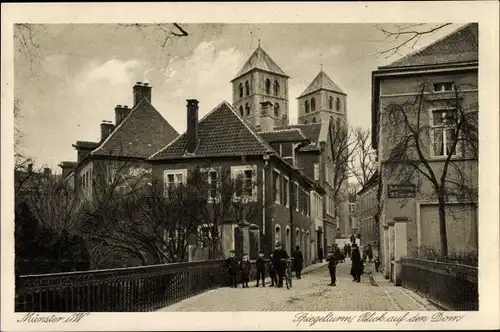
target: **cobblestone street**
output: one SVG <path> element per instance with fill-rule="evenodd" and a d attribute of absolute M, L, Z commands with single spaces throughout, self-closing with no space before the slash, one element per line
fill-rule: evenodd
<path fill-rule="evenodd" d="M 337 287 L 329 286 L 329 273 L 327 267 L 323 266 L 304 275 L 301 280 L 293 279 L 293 289 L 266 287 L 255 288 L 255 281 L 249 284 L 250 288 L 221 288 L 209 291 L 162 309 L 160 311 L 386 311 L 437 310 L 429 302 L 410 291 L 401 287 L 397 287 L 382 278 L 377 278 L 378 287 L 371 284 L 367 273 L 363 276 L 360 283 L 353 282 L 349 274 L 350 270 L 350 261 L 348 258 L 345 263 L 339 264 L 337 268 Z"/>

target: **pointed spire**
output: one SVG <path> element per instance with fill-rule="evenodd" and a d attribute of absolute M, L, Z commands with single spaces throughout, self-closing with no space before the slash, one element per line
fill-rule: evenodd
<path fill-rule="evenodd" d="M 261 41 L 259 37 L 258 42 L 258 47 L 259 49 L 261 45 Z"/>
<path fill-rule="evenodd" d="M 336 92 L 341 94 L 345 94 L 336 83 L 333 82 L 330 78 L 324 71 L 321 64 L 321 69 L 317 76 L 314 79 L 302 94 L 298 98 L 320 90 L 324 90 Z"/>
<path fill-rule="evenodd" d="M 323 72 L 323 65 L 321 62 L 320 67 L 320 71 Z"/>

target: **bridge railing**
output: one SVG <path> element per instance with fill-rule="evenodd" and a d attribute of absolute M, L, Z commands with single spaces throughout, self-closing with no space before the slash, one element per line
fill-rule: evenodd
<path fill-rule="evenodd" d="M 403 287 L 407 288 L 428 299 L 443 308 L 453 311 L 473 311 L 478 310 L 478 268 L 469 266 L 409 258 L 405 258 L 401 260 L 401 282 Z"/>
<path fill-rule="evenodd" d="M 210 289 L 227 285 L 228 281 L 224 260 L 205 261 L 128 268 L 35 275 L 27 275 L 16 278 L 16 301 L 15 308 L 16 312 L 124 312 L 152 311 L 172 304 Z"/>

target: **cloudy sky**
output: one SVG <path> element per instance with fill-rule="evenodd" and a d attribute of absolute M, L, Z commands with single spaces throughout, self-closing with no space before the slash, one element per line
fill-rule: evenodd
<path fill-rule="evenodd" d="M 171 25 L 143 27 L 116 25 L 53 24 L 32 26 L 31 39 L 27 38 L 29 48 L 17 47 L 15 58 L 15 96 L 19 101 L 21 117 L 19 123 L 23 136 L 23 152 L 35 159 L 37 166 L 46 165 L 59 172 L 57 165 L 61 160 L 76 160 L 76 152 L 72 146 L 77 140 L 99 141 L 101 120 L 114 120 L 114 106 L 118 104 L 132 105 L 132 87 L 136 81 L 147 81 L 153 86 L 152 103 L 180 133 L 186 129 L 185 100 L 192 98 L 200 100 L 200 118 L 223 100 L 232 101 L 230 81 L 255 49 L 260 38 L 262 47 L 291 78 L 289 82 L 290 99 L 289 103 L 291 123 L 297 120 L 297 97 L 315 77 L 322 63 L 325 71 L 347 94 L 348 120 L 354 125 L 370 128 L 371 71 L 414 50 L 408 47 L 389 58 L 379 53 L 394 46 L 394 40 L 387 40 L 377 27 L 371 24 L 199 24 L 183 24 L 189 36 L 180 38 L 170 37 L 165 44 L 166 29 Z M 460 25 L 452 25 L 420 39 L 414 48 L 420 48 L 455 29 Z M 394 29 L 395 25 L 384 25 L 384 28 Z"/>

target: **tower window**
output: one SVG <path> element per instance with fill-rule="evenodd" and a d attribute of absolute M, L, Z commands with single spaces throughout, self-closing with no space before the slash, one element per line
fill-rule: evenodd
<path fill-rule="evenodd" d="M 276 96 L 278 96 L 280 92 L 280 87 L 278 82 L 276 81 L 274 81 L 273 88 L 275 97 Z"/>
<path fill-rule="evenodd" d="M 340 127 L 340 118 L 337 118 L 336 121 L 336 126 L 338 130 Z"/>
<path fill-rule="evenodd" d="M 316 101 L 314 97 L 311 99 L 311 110 L 313 113 L 316 109 Z"/>
<path fill-rule="evenodd" d="M 308 114 L 309 112 L 309 101 L 307 100 L 306 99 L 304 103 L 305 109 L 305 113 Z"/>
<path fill-rule="evenodd" d="M 240 105 L 239 110 L 240 116 L 242 116 L 243 118 L 244 114 L 243 107 L 244 106 Z"/>
<path fill-rule="evenodd" d="M 317 122 L 315 117 L 313 117 L 312 122 L 312 123 L 316 123 Z"/>
<path fill-rule="evenodd" d="M 268 79 L 266 79 L 265 82 L 265 88 L 266 94 L 270 95 L 268 94 L 270 94 L 271 86 L 271 81 Z"/>
<path fill-rule="evenodd" d="M 246 103 L 245 106 L 246 116 L 250 116 L 250 108 L 248 103 Z"/>
<path fill-rule="evenodd" d="M 336 98 L 335 107 L 336 107 L 336 111 L 340 111 L 340 102 L 339 98 Z"/>
<path fill-rule="evenodd" d="M 245 84 L 245 89 L 246 95 L 247 97 L 250 93 L 250 89 L 248 81 L 246 81 Z"/>
<path fill-rule="evenodd" d="M 243 96 L 243 85 L 241 82 L 239 85 L 239 95 L 241 99 Z"/>
<path fill-rule="evenodd" d="M 332 110 L 333 110 L 333 98 L 331 95 L 329 98 L 329 109 Z"/>
<path fill-rule="evenodd" d="M 274 108 L 274 113 L 275 117 L 279 117 L 280 115 L 280 105 L 277 103 L 275 103 Z"/>

